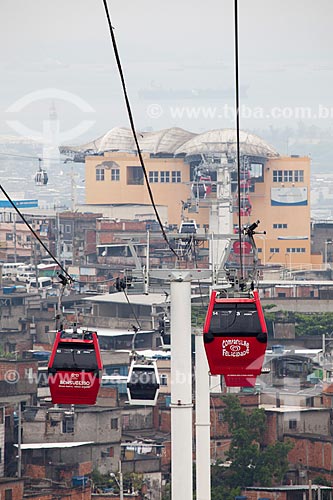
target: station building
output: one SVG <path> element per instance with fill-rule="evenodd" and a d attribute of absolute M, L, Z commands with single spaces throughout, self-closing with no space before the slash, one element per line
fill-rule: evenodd
<path fill-rule="evenodd" d="M 256 240 L 262 264 L 279 264 L 290 269 L 322 263 L 322 255 L 311 255 L 310 180 L 310 157 L 282 156 L 256 135 L 240 131 L 240 163 L 243 174 L 240 194 L 238 188 L 236 162 L 236 132 L 231 129 L 209 131 L 201 134 L 196 134 L 177 128 L 168 129 L 156 132 L 146 132 L 137 134 L 145 165 L 145 173 L 143 172 L 131 133 L 128 129 L 115 128 L 98 140 L 96 153 L 85 158 L 86 170 L 86 210 L 103 212 L 103 208 L 112 206 L 115 214 L 127 207 L 128 218 L 141 220 L 153 214 L 152 205 L 147 186 L 147 179 L 157 208 L 163 215 L 163 223 L 177 227 L 184 218 L 195 220 L 201 231 L 208 231 L 212 210 L 218 203 L 220 178 L 218 172 L 222 162 L 227 165 L 228 175 L 223 182 L 230 183 L 230 210 L 233 214 L 234 228 L 238 223 L 238 195 L 247 210 L 241 210 L 242 225 L 260 219 L 260 231 L 266 230 L 266 235 L 258 235 Z"/>

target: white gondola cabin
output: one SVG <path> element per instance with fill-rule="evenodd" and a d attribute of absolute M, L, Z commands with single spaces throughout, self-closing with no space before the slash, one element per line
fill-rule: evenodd
<path fill-rule="evenodd" d="M 147 364 L 134 361 L 131 364 L 127 381 L 127 391 L 129 403 L 132 405 L 138 405 L 155 406 L 157 401 L 159 391 L 160 383 L 156 362 L 154 361 Z"/>

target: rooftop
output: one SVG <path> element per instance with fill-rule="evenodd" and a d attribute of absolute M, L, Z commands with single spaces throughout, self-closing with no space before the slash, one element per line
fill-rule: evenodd
<path fill-rule="evenodd" d="M 211 130 L 198 134 L 176 127 L 150 132 L 137 132 L 137 137 L 141 151 L 156 154 L 189 155 L 212 153 L 220 153 L 230 155 L 236 155 L 236 133 L 235 129 L 223 129 Z M 131 152 L 136 151 L 136 147 L 131 129 L 120 127 L 115 127 L 99 138 L 94 141 L 77 147 L 63 146 L 60 149 L 74 152 L 84 152 L 92 149 L 97 153 L 101 153 L 105 151 L 124 151 Z M 241 154 L 263 157 L 275 157 L 279 156 L 275 150 L 261 138 L 253 134 L 244 131 L 240 131 L 240 142 Z"/>

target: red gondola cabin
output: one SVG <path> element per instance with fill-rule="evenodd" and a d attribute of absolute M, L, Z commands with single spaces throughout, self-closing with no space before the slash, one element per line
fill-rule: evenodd
<path fill-rule="evenodd" d="M 204 326 L 204 344 L 211 375 L 224 375 L 226 385 L 239 387 L 254 386 L 257 377 L 261 372 L 267 344 L 267 329 L 258 293 L 254 290 L 251 297 L 243 298 L 216 298 L 217 293 L 213 290 L 211 297 Z"/>
<path fill-rule="evenodd" d="M 102 361 L 96 332 L 68 333 L 64 331 L 59 331 L 56 336 L 55 343 L 52 350 L 48 367 L 48 380 L 53 404 L 70 404 L 95 405 L 101 382 Z"/>

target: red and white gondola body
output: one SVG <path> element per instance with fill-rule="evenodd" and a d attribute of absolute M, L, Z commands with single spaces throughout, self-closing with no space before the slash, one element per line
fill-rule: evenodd
<path fill-rule="evenodd" d="M 83 333 L 82 338 L 71 338 L 64 337 L 63 332 L 57 332 L 55 342 L 51 354 L 48 367 L 48 379 L 52 402 L 55 404 L 95 405 L 101 382 L 101 373 L 103 366 L 96 332 Z"/>
<path fill-rule="evenodd" d="M 204 344 L 211 375 L 224 375 L 226 385 L 239 387 L 254 386 L 257 377 L 261 372 L 267 344 L 267 329 L 258 293 L 255 289 L 249 298 L 217 298 L 217 291 L 212 292 L 204 326 Z"/>

